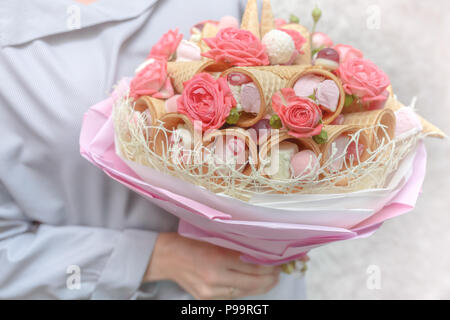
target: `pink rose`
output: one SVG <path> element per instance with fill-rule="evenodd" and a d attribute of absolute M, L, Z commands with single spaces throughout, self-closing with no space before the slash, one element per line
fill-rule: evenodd
<path fill-rule="evenodd" d="M 269 59 L 266 53 L 265 47 L 256 36 L 251 33 L 250 31 L 233 28 L 226 28 L 219 31 L 216 37 L 204 39 L 205 43 L 212 49 L 202 54 L 205 57 L 210 58 L 218 62 L 228 64 L 234 66 L 254 66 L 269 65 Z"/>
<path fill-rule="evenodd" d="M 199 73 L 190 80 L 184 83 L 184 89 L 181 97 L 177 100 L 178 108 L 178 112 L 187 115 L 193 122 L 197 121 L 201 121 L 202 125 L 202 130 L 205 131 L 212 129 L 217 129 L 223 126 L 233 106 L 237 104 L 225 78 L 214 79 L 209 73 Z"/>
<path fill-rule="evenodd" d="M 373 63 L 369 60 L 358 58 L 353 59 L 348 59 L 341 63 L 339 68 L 337 71 L 338 76 L 341 78 L 345 92 L 349 95 L 353 95 L 359 98 L 363 104 L 368 108 L 374 108 L 387 99 L 386 90 L 390 83 L 388 76 Z M 369 106 L 374 103 L 374 106 Z"/>
<path fill-rule="evenodd" d="M 327 48 L 329 48 L 333 46 L 333 42 L 329 36 L 324 33 L 320 32 L 316 32 L 312 34 L 312 49 Z"/>
<path fill-rule="evenodd" d="M 303 54 L 304 52 L 301 50 L 303 46 L 306 42 L 306 40 L 298 31 L 287 29 L 283 29 L 281 28 L 277 30 L 279 30 L 284 32 L 288 34 L 292 39 L 294 41 L 295 47 L 299 54 Z"/>
<path fill-rule="evenodd" d="M 340 59 L 340 63 L 342 63 L 348 59 L 363 58 L 363 53 L 359 50 L 348 45 L 337 44 L 339 45 L 334 46 L 333 49 L 336 50 L 339 54 Z"/>
<path fill-rule="evenodd" d="M 183 37 L 183 35 L 178 33 L 179 32 L 178 28 L 174 30 L 170 30 L 160 38 L 160 39 L 152 48 L 147 58 L 148 59 L 152 57 L 157 57 L 169 60 L 175 52 Z"/>
<path fill-rule="evenodd" d="M 174 95 L 174 90 L 171 83 L 170 78 L 167 73 L 167 65 L 166 60 L 150 58 L 154 61 L 149 63 L 132 79 L 130 86 L 130 97 L 137 99 L 141 96 L 149 96 L 160 99 L 166 99 Z"/>
<path fill-rule="evenodd" d="M 279 19 L 275 19 L 275 24 L 276 28 L 279 28 L 287 24 L 286 20 L 285 19 L 277 18 Z"/>
<path fill-rule="evenodd" d="M 321 133 L 323 126 L 320 122 L 322 118 L 322 112 L 319 106 L 310 99 L 296 96 L 294 90 L 291 88 L 286 88 L 281 90 L 281 94 L 279 93 L 274 94 L 272 98 L 272 108 L 277 113 L 285 127 L 289 130 L 289 134 L 298 138 L 306 138 L 315 136 Z"/>

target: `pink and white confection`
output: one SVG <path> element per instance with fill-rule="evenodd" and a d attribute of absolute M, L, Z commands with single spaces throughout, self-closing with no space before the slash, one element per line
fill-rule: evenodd
<path fill-rule="evenodd" d="M 357 161 L 361 157 L 363 153 L 365 148 L 364 144 L 358 143 L 358 147 L 356 143 L 357 142 L 353 142 L 348 146 L 347 150 L 346 159 L 349 160 Z"/>
<path fill-rule="evenodd" d="M 278 148 L 274 147 L 271 152 L 270 163 L 266 169 L 265 167 L 265 171 L 272 179 L 279 180 L 283 180 L 292 179 L 291 160 L 295 154 L 299 153 L 299 149 L 297 144 L 287 141 L 282 141 L 278 146 Z"/>
<path fill-rule="evenodd" d="M 170 138 L 169 145 L 172 150 L 171 156 L 174 163 L 186 163 L 189 159 L 191 151 L 193 144 L 193 137 L 189 129 L 185 125 L 181 124 L 173 132 Z"/>
<path fill-rule="evenodd" d="M 404 107 L 395 112 L 396 119 L 396 123 L 395 136 L 400 136 L 406 133 L 415 133 L 423 130 L 423 128 L 420 120 L 416 113 L 409 107 Z"/>
<path fill-rule="evenodd" d="M 266 118 L 263 118 L 250 128 L 248 131 L 251 137 L 256 143 L 261 145 L 266 142 L 268 137 L 271 132 L 272 129 L 270 125 L 270 120 Z"/>
<path fill-rule="evenodd" d="M 249 113 L 258 114 L 260 110 L 261 106 L 261 99 L 259 90 L 252 81 L 251 83 L 243 84 L 241 87 L 240 98 L 240 102 L 242 109 L 242 111 Z"/>
<path fill-rule="evenodd" d="M 214 144 L 209 148 L 214 148 L 214 159 L 215 163 L 219 166 L 234 166 L 234 169 L 240 172 L 243 171 L 247 162 L 249 153 L 245 141 L 237 137 L 220 137 L 216 139 Z M 228 170 L 220 170 L 224 174 L 229 174 Z"/>
<path fill-rule="evenodd" d="M 177 58 L 176 59 L 177 62 L 182 61 L 199 61 L 202 59 L 201 54 L 201 50 L 199 46 L 193 42 L 192 41 L 182 40 L 177 48 L 176 53 Z"/>
<path fill-rule="evenodd" d="M 248 76 L 244 74 L 235 72 L 237 73 L 230 73 L 227 78 L 228 81 L 230 85 L 237 86 L 252 82 L 252 79 Z"/>
<path fill-rule="evenodd" d="M 304 150 L 297 153 L 292 157 L 291 162 L 292 173 L 295 178 L 299 178 L 303 177 L 308 176 L 314 177 L 319 167 L 319 162 L 317 156 L 313 151 L 309 150 Z"/>
<path fill-rule="evenodd" d="M 177 102 L 178 98 L 182 95 L 174 95 L 165 101 L 165 109 L 167 113 L 176 113 L 178 108 Z"/>
<path fill-rule="evenodd" d="M 339 102 L 340 94 L 339 88 L 336 83 L 332 80 L 326 80 L 321 82 L 317 88 L 316 93 L 316 99 L 321 108 L 327 111 L 331 112 L 335 112 L 337 108 Z"/>
<path fill-rule="evenodd" d="M 300 97 L 308 97 L 314 94 L 315 94 L 315 90 L 317 89 L 321 82 L 322 82 L 326 79 L 323 77 L 312 74 L 308 74 L 304 76 L 303 76 L 297 80 L 293 88 L 296 95 Z"/>
<path fill-rule="evenodd" d="M 314 62 L 314 65 L 319 66 L 321 66 L 327 70 L 332 71 L 337 70 L 339 67 L 340 60 L 339 53 L 335 50 L 331 48 L 325 48 L 318 52 L 318 53 L 316 58 Z"/>
<path fill-rule="evenodd" d="M 350 139 L 347 135 L 341 135 L 341 136 L 335 139 L 335 140 L 330 147 L 329 154 L 329 155 L 333 161 L 330 165 L 331 169 L 335 171 L 339 171 L 342 170 L 344 163 L 346 157 L 344 155 L 345 149 L 349 143 Z"/>
<path fill-rule="evenodd" d="M 219 30 L 232 27 L 238 29 L 239 27 L 239 22 L 235 17 L 231 16 L 225 16 L 221 18 L 219 22 L 218 27 Z"/>

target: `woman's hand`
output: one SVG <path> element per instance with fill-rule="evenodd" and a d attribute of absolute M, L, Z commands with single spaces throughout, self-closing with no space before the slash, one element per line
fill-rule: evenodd
<path fill-rule="evenodd" d="M 240 259 L 240 253 L 206 243 L 185 238 L 175 233 L 161 233 L 158 238 L 143 281 L 173 280 L 197 299 L 230 299 L 266 293 L 277 284 L 281 268 L 272 266 L 263 266 L 246 263 Z"/>

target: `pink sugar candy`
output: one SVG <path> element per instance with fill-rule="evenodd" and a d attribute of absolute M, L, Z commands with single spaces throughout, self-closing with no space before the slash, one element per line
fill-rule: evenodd
<path fill-rule="evenodd" d="M 299 178 L 297 177 L 302 177 L 308 175 L 317 170 L 318 166 L 318 159 L 315 153 L 310 150 L 304 150 L 297 153 L 292 157 L 291 161 L 291 165 L 294 177 Z"/>
<path fill-rule="evenodd" d="M 261 99 L 260 95 L 259 90 L 255 85 L 253 82 L 242 85 L 241 90 L 240 101 L 244 112 L 258 114 L 260 110 L 261 106 Z"/>
<path fill-rule="evenodd" d="M 336 83 L 332 80 L 324 80 L 317 88 L 316 97 L 318 102 L 321 107 L 327 111 L 331 112 L 335 112 L 337 108 L 340 96 L 339 88 Z"/>
<path fill-rule="evenodd" d="M 298 79 L 294 86 L 294 90 L 296 95 L 300 97 L 308 97 L 314 94 L 316 89 L 319 85 L 324 79 L 325 78 L 312 74 L 308 74 Z"/>

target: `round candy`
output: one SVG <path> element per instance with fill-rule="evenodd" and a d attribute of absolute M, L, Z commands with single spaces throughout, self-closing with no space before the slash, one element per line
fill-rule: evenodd
<path fill-rule="evenodd" d="M 325 48 L 318 52 L 315 62 L 315 65 L 319 65 L 325 68 L 325 69 L 333 71 L 339 68 L 339 53 L 335 50 L 331 48 Z"/>

